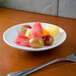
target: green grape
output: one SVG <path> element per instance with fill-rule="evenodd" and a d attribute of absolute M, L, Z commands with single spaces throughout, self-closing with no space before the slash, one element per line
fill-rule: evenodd
<path fill-rule="evenodd" d="M 30 46 L 34 48 L 42 48 L 40 47 L 44 46 L 44 42 L 42 38 L 35 37 L 37 38 L 31 38 L 29 42 Z"/>

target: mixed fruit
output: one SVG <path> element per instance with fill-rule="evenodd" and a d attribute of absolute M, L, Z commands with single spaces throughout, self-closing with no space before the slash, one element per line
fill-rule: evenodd
<path fill-rule="evenodd" d="M 48 46 L 53 44 L 54 40 L 54 36 L 55 38 L 59 33 L 60 32 L 59 27 L 55 26 L 52 26 L 48 25 L 47 24 L 46 29 L 42 27 L 41 23 L 40 22 L 36 22 L 32 27 L 29 25 L 24 25 L 20 26 L 18 35 L 17 36 L 15 42 L 14 40 L 15 44 L 22 46 L 24 46 L 36 48 L 40 48 L 44 46 Z"/>

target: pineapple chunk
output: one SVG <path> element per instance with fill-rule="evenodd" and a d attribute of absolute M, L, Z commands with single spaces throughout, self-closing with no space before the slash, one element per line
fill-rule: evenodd
<path fill-rule="evenodd" d="M 50 34 L 52 37 L 55 37 L 59 34 L 60 30 L 58 26 L 52 26 L 48 25 L 47 24 L 46 29 Z"/>

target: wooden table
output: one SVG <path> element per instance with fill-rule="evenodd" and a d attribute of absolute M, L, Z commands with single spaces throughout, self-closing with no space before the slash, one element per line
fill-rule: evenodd
<path fill-rule="evenodd" d="M 65 18 L 51 16 L 38 14 L 34 13 L 32 13 L 20 11 L 9 9 L 4 8 L 0 8 L 0 76 L 7 76 L 5 75 L 11 72 L 18 71 L 26 69 L 31 68 L 44 63 L 52 60 L 58 58 L 65 57 L 70 54 L 71 54 L 76 51 L 76 20 Z M 59 26 L 65 30 L 67 34 L 67 38 L 65 42 L 61 45 L 53 49 L 47 51 L 39 52 L 29 52 L 17 49 L 9 46 L 4 42 L 2 37 L 5 30 L 12 26 L 15 26 L 13 25 L 29 22 L 37 22 L 37 21 L 54 24 Z M 61 62 L 47 66 L 40 70 L 35 72 L 28 76 L 76 76 L 76 63 L 68 62 Z"/>

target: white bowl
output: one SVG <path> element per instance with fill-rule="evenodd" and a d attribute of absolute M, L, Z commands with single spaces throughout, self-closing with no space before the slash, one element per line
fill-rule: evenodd
<path fill-rule="evenodd" d="M 45 46 L 41 48 L 33 48 L 29 47 L 21 46 L 15 44 L 14 41 L 15 40 L 18 33 L 18 30 L 20 26 L 24 25 L 28 25 L 33 26 L 35 22 L 30 22 L 32 23 L 25 23 L 16 25 L 10 28 L 4 32 L 3 37 L 4 41 L 9 45 L 15 48 L 24 50 L 29 51 L 42 51 L 54 48 L 60 45 L 65 41 L 66 37 L 66 33 L 63 29 L 59 27 L 60 31 L 60 32 L 54 39 L 54 43 L 53 44 L 49 46 Z M 40 23 L 43 25 L 41 26 L 45 28 L 46 25 L 55 26 L 56 26 L 56 25 L 45 23 Z"/>

